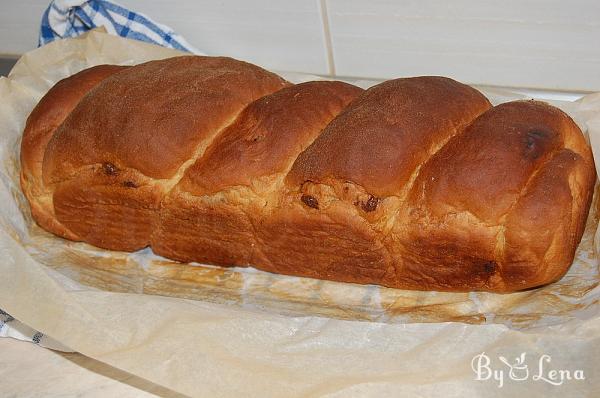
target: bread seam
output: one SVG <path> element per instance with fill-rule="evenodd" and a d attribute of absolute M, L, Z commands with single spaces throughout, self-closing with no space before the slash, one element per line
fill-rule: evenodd
<path fill-rule="evenodd" d="M 390 233 L 396 223 L 396 220 L 402 208 L 406 206 L 408 196 L 412 192 L 415 183 L 424 167 L 441 151 L 453 140 L 464 133 L 467 129 L 479 116 L 487 111 L 486 109 L 485 111 L 478 115 L 468 122 L 460 124 L 454 127 L 454 132 L 439 144 L 436 149 L 434 149 L 426 160 L 421 164 L 416 167 L 402 191 L 403 196 L 398 195 L 399 204 L 387 222 L 385 228 L 381 231 L 386 237 Z M 475 214 L 474 217 L 481 221 Z"/>
<path fill-rule="evenodd" d="M 496 253 L 501 255 L 497 257 L 503 261 L 500 261 L 499 273 L 503 275 L 503 264 L 506 253 L 506 245 L 502 245 L 502 250 L 498 250 L 501 244 L 505 243 L 506 223 L 509 217 L 525 194 L 529 186 L 541 170 L 550 162 L 554 159 L 556 155 L 566 148 L 565 147 L 556 149 L 541 163 L 537 169 L 532 172 L 520 190 L 519 193 L 514 201 L 507 210 L 505 214 L 499 218 L 500 233 L 497 235 L 496 242 Z M 575 154 L 571 149 L 566 149 Z"/>

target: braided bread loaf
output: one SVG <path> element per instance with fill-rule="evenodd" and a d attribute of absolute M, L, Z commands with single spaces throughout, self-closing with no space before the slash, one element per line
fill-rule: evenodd
<path fill-rule="evenodd" d="M 252 266 L 269 272 L 411 289 L 460 291 L 479 290 L 506 292 L 542 285 L 559 279 L 568 269 L 582 235 L 596 177 L 591 152 L 578 126 L 560 110 L 537 101 L 516 101 L 493 107 L 479 91 L 445 77 L 421 77 L 390 80 L 366 90 L 334 80 L 293 85 L 254 65 L 228 58 L 187 56 L 149 62 L 135 67 L 101 66 L 87 69 L 56 84 L 31 113 L 23 135 L 21 184 L 36 221 L 43 228 L 70 240 L 84 241 L 105 249 L 133 251 L 149 246 L 157 253 L 171 259 L 225 265 Z"/>

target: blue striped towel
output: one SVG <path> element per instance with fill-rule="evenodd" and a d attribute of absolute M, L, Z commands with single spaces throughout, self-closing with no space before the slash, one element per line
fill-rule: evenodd
<path fill-rule="evenodd" d="M 102 26 L 106 29 L 108 33 L 155 44 L 170 48 L 200 54 L 200 52 L 193 47 L 182 37 L 166 26 L 155 22 L 145 15 L 131 11 L 113 2 L 104 0 L 53 0 L 44 13 L 42 19 L 39 38 L 39 47 L 60 38 L 74 37 L 94 28 Z"/>

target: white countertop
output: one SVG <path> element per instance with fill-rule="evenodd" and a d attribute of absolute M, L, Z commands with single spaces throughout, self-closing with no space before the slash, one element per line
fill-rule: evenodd
<path fill-rule="evenodd" d="M 115 397 L 155 397 L 180 398 L 184 396 L 162 387 L 77 353 L 65 353 L 46 349 L 32 343 L 20 341 L 10 338 L 0 338 L 0 394 L 3 398 L 48 397 L 96 397 L 100 398 Z"/>

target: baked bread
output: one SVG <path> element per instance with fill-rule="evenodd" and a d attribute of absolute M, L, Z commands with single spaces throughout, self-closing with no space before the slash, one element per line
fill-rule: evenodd
<path fill-rule="evenodd" d="M 517 101 L 494 106 L 476 89 L 444 77 L 419 77 L 390 80 L 366 90 L 338 81 L 321 81 L 292 85 L 276 75 L 250 64 L 229 58 L 184 56 L 128 67 L 96 66 L 61 81 L 48 92 L 28 118 L 21 146 L 21 184 L 39 226 L 62 237 L 113 250 L 135 251 L 150 245 L 155 253 L 178 261 L 254 267 L 271 272 L 324 279 L 424 290 L 508 292 L 547 284 L 560 278 L 568 270 L 583 232 L 593 192 L 595 170 L 591 151 L 577 125 L 563 111 L 538 101 Z"/>

